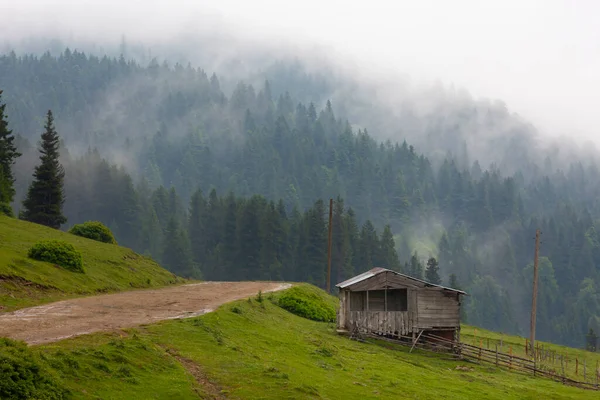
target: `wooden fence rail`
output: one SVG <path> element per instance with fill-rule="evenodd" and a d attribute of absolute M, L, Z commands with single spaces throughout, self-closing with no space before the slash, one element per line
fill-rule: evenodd
<path fill-rule="evenodd" d="M 394 339 L 390 339 L 380 335 L 374 334 L 367 335 L 376 339 L 389 341 L 395 343 L 406 344 L 418 349 L 437 352 L 442 351 L 452 351 L 457 357 L 480 363 L 484 362 L 503 368 L 507 368 L 516 372 L 520 372 L 548 378 L 561 382 L 568 385 L 579 387 L 584 389 L 599 390 L 600 371 L 596 367 L 595 376 L 595 383 L 591 383 L 570 378 L 566 376 L 565 369 L 565 362 L 562 356 L 559 357 L 561 361 L 561 371 L 558 373 L 546 365 L 538 364 L 539 359 L 535 356 L 530 359 L 517 356 L 512 353 L 512 346 L 509 346 L 509 354 L 498 350 L 498 345 L 493 349 L 488 349 L 481 346 L 478 347 L 467 343 L 457 342 L 431 334 L 427 334 L 423 335 L 423 341 L 416 341 L 411 337 L 401 335 Z M 584 371 L 584 380 L 586 375 Z"/>

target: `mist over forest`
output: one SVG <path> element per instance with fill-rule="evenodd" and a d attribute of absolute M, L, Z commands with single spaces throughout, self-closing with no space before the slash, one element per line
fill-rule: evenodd
<path fill-rule="evenodd" d="M 61 153 L 65 177 L 67 227 L 89 220 L 98 220 L 111 227 L 119 243 L 151 256 L 177 274 L 212 279 L 270 279 L 303 280 L 324 287 L 327 244 L 326 202 L 335 198 L 333 267 L 335 283 L 377 265 L 422 278 L 429 257 L 438 259 L 442 283 L 466 290 L 465 315 L 467 323 L 510 333 L 528 332 L 535 229 L 542 229 L 538 310 L 538 338 L 581 347 L 589 330 L 600 331 L 600 203 L 600 173 L 596 148 L 562 138 L 550 139 L 501 100 L 475 98 L 465 89 L 439 84 L 421 84 L 402 76 L 377 76 L 350 64 L 340 65 L 323 51 L 241 44 L 225 36 L 209 36 L 156 44 L 127 40 L 109 42 L 37 38 L 5 43 L 0 58 L 0 88 L 10 127 L 17 136 L 20 156 L 15 167 L 17 196 L 12 208 L 18 213 L 38 157 L 36 147 L 48 108 L 52 110 L 63 145 Z"/>

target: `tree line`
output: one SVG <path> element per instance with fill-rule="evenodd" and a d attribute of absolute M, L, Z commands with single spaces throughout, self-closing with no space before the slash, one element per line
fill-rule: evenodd
<path fill-rule="evenodd" d="M 37 149 L 31 145 L 42 104 L 57 108 L 61 116 L 57 125 L 65 142 L 60 154 L 65 170 L 65 215 L 71 224 L 95 218 L 114 228 L 119 242 L 159 258 L 162 250 L 154 233 L 168 226 L 160 204 L 173 203 L 179 231 L 187 231 L 191 201 L 198 187 L 207 198 L 212 191 L 248 201 L 256 195 L 277 205 L 281 199 L 289 219 L 315 207 L 315 199 L 342 198 L 346 209 L 352 209 L 359 233 L 368 220 L 381 236 L 389 224 L 401 263 L 396 267 L 424 280 L 428 259 L 436 258 L 439 278 L 447 285 L 452 280 L 470 293 L 465 308 L 469 323 L 519 334 L 528 330 L 534 236 L 537 227 L 544 232 L 541 254 L 545 259 L 540 290 L 538 325 L 539 338 L 579 346 L 590 327 L 597 331 L 600 313 L 598 217 L 600 213 L 600 172 L 595 161 L 574 159 L 565 167 L 548 157 L 542 169 L 526 158 L 519 162 L 532 168 L 508 174 L 497 168 L 483 169 L 472 153 L 469 158 L 449 153 L 444 162 L 436 163 L 406 142 L 377 141 L 366 128 L 357 129 L 334 115 L 331 103 L 319 106 L 296 101 L 293 93 L 274 93 L 268 81 L 257 88 L 241 81 L 228 96 L 221 90 L 218 76 L 190 66 L 150 64 L 144 67 L 129 61 L 67 51 L 59 56 L 0 56 L 0 84 L 6 86 L 13 129 L 24 134 L 14 139 L 21 156 L 15 171 L 15 210 L 27 194 Z M 353 273 L 367 269 L 354 263 L 361 252 L 353 245 Z M 440 123 L 434 135 L 446 135 L 451 128 Z M 490 124 L 501 117 L 491 108 L 487 115 Z M 71 155 L 69 150 L 89 146 L 91 150 Z M 46 72 L 34 83 L 30 71 Z M 118 100 L 118 112 L 104 103 Z"/>

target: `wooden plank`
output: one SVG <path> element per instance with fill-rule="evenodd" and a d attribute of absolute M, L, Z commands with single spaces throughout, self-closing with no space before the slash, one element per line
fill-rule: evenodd
<path fill-rule="evenodd" d="M 460 320 L 456 318 L 442 319 L 438 318 L 438 319 L 431 318 L 423 319 L 425 318 L 420 318 L 419 322 L 419 326 L 427 325 L 440 326 L 446 326 L 444 325 L 453 326 L 459 326 L 460 322 Z"/>
<path fill-rule="evenodd" d="M 459 316 L 460 312 L 458 312 L 455 310 L 439 310 L 423 309 L 419 309 L 421 317 L 450 317 L 454 318 Z"/>
<path fill-rule="evenodd" d="M 453 306 L 442 307 L 444 306 L 424 306 L 426 307 L 421 307 L 418 309 L 422 312 L 424 311 L 435 312 L 460 312 L 460 308 Z"/>
<path fill-rule="evenodd" d="M 430 318 L 458 318 L 460 314 L 455 312 L 445 312 L 428 310 L 422 311 L 424 310 L 420 310 L 420 317 L 425 319 Z"/>
<path fill-rule="evenodd" d="M 420 313 L 420 317 L 419 320 L 449 320 L 457 320 L 459 319 L 459 315 L 450 315 L 437 313 L 435 314 L 424 313 Z"/>
<path fill-rule="evenodd" d="M 406 313 L 400 313 L 399 315 L 398 313 L 399 319 L 399 323 L 402 335 L 406 335 L 408 331 L 407 327 L 407 323 L 405 323 L 409 321 L 405 321 Z"/>
<path fill-rule="evenodd" d="M 416 288 L 420 289 L 424 287 L 424 284 L 412 280 L 392 273 L 388 273 L 386 277 L 386 284 L 393 287 L 397 287 Z"/>
<path fill-rule="evenodd" d="M 374 290 L 383 289 L 386 280 L 382 273 L 377 275 L 373 276 L 346 288 L 351 291 L 359 291 Z"/>

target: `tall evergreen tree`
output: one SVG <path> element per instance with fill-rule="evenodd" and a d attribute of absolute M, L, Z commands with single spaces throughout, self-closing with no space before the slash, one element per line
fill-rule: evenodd
<path fill-rule="evenodd" d="M 205 268 L 204 264 L 205 262 L 207 249 L 206 242 L 206 228 L 203 224 L 203 219 L 206 207 L 206 201 L 201 190 L 197 189 L 194 193 L 190 201 L 189 213 L 188 230 L 192 249 L 193 261 Z M 209 272 L 204 269 L 204 273 L 206 274 Z"/>
<path fill-rule="evenodd" d="M 434 257 L 431 257 L 427 262 L 427 267 L 425 273 L 425 279 L 429 282 L 435 284 L 441 284 L 441 279 L 438 272 L 439 271 L 438 262 Z"/>
<path fill-rule="evenodd" d="M 408 275 L 415 278 L 419 279 L 423 279 L 423 266 L 419 259 L 418 253 L 415 251 L 411 257 L 409 262 L 405 263 L 405 270 Z"/>
<path fill-rule="evenodd" d="M 188 235 L 179 225 L 175 216 L 171 216 L 167 224 L 165 235 L 165 241 L 161 259 L 164 266 L 169 270 L 178 275 L 186 277 L 200 278 L 201 276 L 199 269 L 194 263 Z"/>
<path fill-rule="evenodd" d="M 260 257 L 262 244 L 259 230 L 260 214 L 259 196 L 253 196 L 247 203 L 243 205 L 238 226 L 237 239 L 237 247 L 239 250 L 237 254 L 238 264 L 235 274 L 242 280 L 247 280 L 259 274 L 261 269 L 260 262 Z"/>
<path fill-rule="evenodd" d="M 15 179 L 12 171 L 12 167 L 16 159 L 21 155 L 17 150 L 14 140 L 14 136 L 8 126 L 7 118 L 5 114 L 5 110 L 6 104 L 1 103 L 2 90 L 0 90 L 0 213 L 12 215 L 12 211 L 10 205 L 14 198 L 15 192 L 14 185 Z"/>
<path fill-rule="evenodd" d="M 26 199 L 23 202 L 23 209 L 19 218 L 32 222 L 48 226 L 57 229 L 68 220 L 63 214 L 62 210 L 65 199 L 63 187 L 65 172 L 59 160 L 59 137 L 54 127 L 54 119 L 50 109 L 47 113 L 47 120 L 45 126 L 45 132 L 41 135 L 41 139 L 40 157 L 41 163 L 36 167 L 33 175 L 34 179 L 28 190 Z"/>
<path fill-rule="evenodd" d="M 449 287 L 455 289 L 461 290 L 458 281 L 456 274 L 452 273 L 451 273 L 449 277 Z"/>
<path fill-rule="evenodd" d="M 305 215 L 305 231 L 306 239 L 304 253 L 308 278 L 309 282 L 319 286 L 323 287 L 326 280 L 327 250 L 327 228 L 325 220 L 325 208 L 323 200 L 318 200 L 310 210 Z"/>
<path fill-rule="evenodd" d="M 400 263 L 398 259 L 398 255 L 395 249 L 395 243 L 391 229 L 389 225 L 385 225 L 384 229 L 381 235 L 380 244 L 380 252 L 382 260 L 382 264 L 381 266 L 401 273 L 401 267 Z"/>

